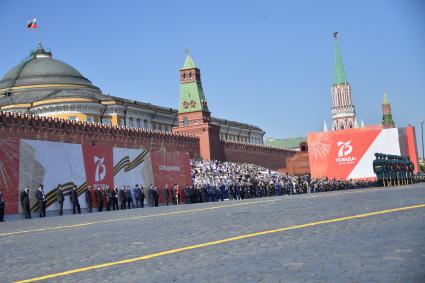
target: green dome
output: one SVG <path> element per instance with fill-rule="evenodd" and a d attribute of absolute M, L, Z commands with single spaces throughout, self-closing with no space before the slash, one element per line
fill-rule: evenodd
<path fill-rule="evenodd" d="M 73 67 L 59 60 L 53 59 L 51 52 L 46 51 L 41 47 L 31 54 L 30 58 L 19 64 L 6 73 L 0 82 L 0 89 L 13 87 L 16 86 L 23 86 L 47 84 L 67 84 L 93 86 L 89 80 L 82 76 L 80 72 Z"/>

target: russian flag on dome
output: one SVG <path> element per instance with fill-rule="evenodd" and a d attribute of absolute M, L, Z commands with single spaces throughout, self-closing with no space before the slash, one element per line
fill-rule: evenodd
<path fill-rule="evenodd" d="M 32 19 L 34 20 L 28 21 L 27 26 L 28 29 L 34 29 L 38 27 L 37 25 L 36 18 Z"/>

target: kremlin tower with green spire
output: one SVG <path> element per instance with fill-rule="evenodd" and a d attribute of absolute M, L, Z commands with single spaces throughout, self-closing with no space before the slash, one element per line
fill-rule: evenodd
<path fill-rule="evenodd" d="M 384 94 L 382 106 L 383 117 L 382 120 L 382 125 L 384 129 L 389 128 L 395 128 L 395 124 L 392 117 L 391 106 L 386 92 L 384 92 Z"/>
<path fill-rule="evenodd" d="M 184 65 L 182 69 L 180 69 L 180 92 L 178 112 L 178 117 L 179 125 L 173 128 L 173 132 L 196 135 L 199 136 L 200 142 L 200 157 L 205 160 L 221 160 L 223 159 L 220 141 L 220 127 L 217 123 L 212 123 L 211 114 L 208 108 L 206 99 L 202 87 L 200 70 L 195 65 L 187 49 Z"/>
<path fill-rule="evenodd" d="M 355 107 L 352 102 L 351 91 L 350 85 L 347 80 L 343 63 L 342 57 L 340 53 L 338 41 L 338 33 L 335 31 L 334 36 L 336 47 L 335 52 L 335 56 L 334 77 L 332 89 L 332 130 L 341 130 L 355 127 L 356 123 L 355 111 Z"/>

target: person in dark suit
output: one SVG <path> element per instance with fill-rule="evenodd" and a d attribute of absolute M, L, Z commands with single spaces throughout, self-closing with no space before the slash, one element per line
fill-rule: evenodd
<path fill-rule="evenodd" d="M 76 214 L 76 209 L 78 212 L 78 214 L 81 214 L 81 210 L 78 198 L 77 186 L 74 185 L 70 193 L 70 196 L 71 202 L 73 206 L 73 214 Z"/>
<path fill-rule="evenodd" d="M 143 185 L 141 185 L 140 188 L 140 197 L 141 205 L 142 209 L 144 207 L 145 193 Z"/>
<path fill-rule="evenodd" d="M 57 201 L 59 205 L 59 215 L 63 215 L 63 208 L 64 198 L 63 187 L 60 185 L 57 191 Z"/>
<path fill-rule="evenodd" d="M 38 190 L 37 193 L 37 197 L 39 204 L 39 209 L 40 213 L 39 214 L 40 218 L 45 217 L 46 217 L 46 197 L 44 193 L 43 186 L 44 185 L 40 185 Z"/>
<path fill-rule="evenodd" d="M 169 204 L 169 194 L 168 183 L 167 185 L 166 183 L 165 188 L 163 188 L 163 192 L 164 202 L 167 207 Z"/>
<path fill-rule="evenodd" d="M 121 203 L 121 210 L 125 210 L 126 208 L 127 196 L 126 198 L 125 186 L 123 186 L 119 192 L 120 199 Z"/>
<path fill-rule="evenodd" d="M 103 194 L 101 188 L 98 186 L 96 189 L 96 195 L 97 203 L 97 207 L 99 212 L 102 212 L 103 208 Z"/>
<path fill-rule="evenodd" d="M 154 195 L 155 199 L 154 197 L 155 202 L 154 200 L 155 204 L 155 207 L 158 207 L 159 205 L 159 193 L 158 188 L 156 185 L 154 188 Z"/>
<path fill-rule="evenodd" d="M 22 207 L 25 215 L 25 219 L 29 219 L 31 218 L 30 203 L 30 198 L 29 189 L 27 186 L 20 194 L 20 198 Z"/>
<path fill-rule="evenodd" d="M 109 186 L 106 186 L 105 190 L 106 200 L 106 210 L 109 211 L 111 210 L 112 192 Z"/>
<path fill-rule="evenodd" d="M 132 194 L 130 188 L 130 186 L 127 186 L 126 190 L 125 193 L 126 191 L 126 196 L 128 207 L 128 209 L 131 209 L 133 205 L 133 209 L 134 207 L 134 206 Z"/>
<path fill-rule="evenodd" d="M 88 212 L 91 213 L 92 211 L 93 203 L 92 192 L 92 188 L 90 185 L 85 191 L 85 195 L 87 206 Z"/>
<path fill-rule="evenodd" d="M 112 191 L 112 196 L 113 210 L 119 210 L 118 203 L 118 191 L 117 187 L 114 187 Z"/>
<path fill-rule="evenodd" d="M 185 185 L 183 192 L 184 190 L 185 203 L 187 204 L 191 204 L 191 194 L 189 186 L 186 183 L 186 187 Z"/>
<path fill-rule="evenodd" d="M 179 193 L 180 195 L 178 184 L 175 184 L 173 187 L 172 191 L 174 203 L 175 205 L 179 205 L 179 196 L 180 198 Z"/>
<path fill-rule="evenodd" d="M 155 205 L 155 191 L 153 186 L 151 183 L 149 190 L 149 200 L 147 201 L 150 201 L 151 207 L 154 207 Z"/>
<path fill-rule="evenodd" d="M 138 208 L 139 207 L 140 199 L 140 190 L 138 186 L 138 184 L 136 184 L 134 188 L 132 190 L 134 198 L 134 204 L 135 208 Z"/>
<path fill-rule="evenodd" d="M 3 194 L 3 190 L 4 189 L 0 188 L 0 222 L 4 222 L 4 217 L 5 203 Z"/>

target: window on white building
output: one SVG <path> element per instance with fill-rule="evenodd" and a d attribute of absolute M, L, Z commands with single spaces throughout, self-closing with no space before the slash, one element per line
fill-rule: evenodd
<path fill-rule="evenodd" d="M 141 122 L 140 118 L 138 118 L 136 119 L 137 127 L 137 128 L 141 128 Z"/>
<path fill-rule="evenodd" d="M 92 123 L 94 122 L 94 117 L 90 116 L 87 116 L 87 122 Z"/>
<path fill-rule="evenodd" d="M 78 117 L 74 116 L 69 116 L 68 119 L 72 121 L 78 121 Z"/>

